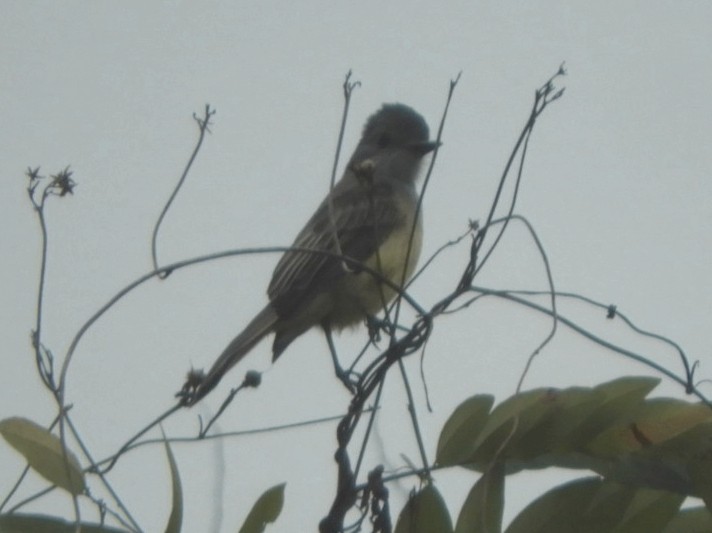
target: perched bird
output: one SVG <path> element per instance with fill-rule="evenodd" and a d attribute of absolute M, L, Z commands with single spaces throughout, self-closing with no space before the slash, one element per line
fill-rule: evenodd
<path fill-rule="evenodd" d="M 327 333 L 353 325 L 378 312 L 398 293 L 383 281 L 383 277 L 401 288 L 413 272 L 420 253 L 422 237 L 422 221 L 417 209 L 418 196 L 415 185 L 423 157 L 438 147 L 438 143 L 429 140 L 429 131 L 425 120 L 413 109 L 402 104 L 386 104 L 367 120 L 360 140 L 342 176 L 297 236 L 290 250 L 283 254 L 275 269 L 267 291 L 269 302 L 229 344 L 207 373 L 192 384 L 193 392 L 184 397 L 184 403 L 192 405 L 214 388 L 227 371 L 243 358 L 263 337 L 274 332 L 273 360 L 277 359 L 292 341 L 314 326 L 321 326 Z"/>

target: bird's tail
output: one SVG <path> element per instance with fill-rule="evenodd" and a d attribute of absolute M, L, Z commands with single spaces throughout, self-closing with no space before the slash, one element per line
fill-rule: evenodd
<path fill-rule="evenodd" d="M 262 338 L 272 332 L 274 326 L 278 319 L 276 312 L 270 303 L 265 308 L 253 318 L 240 334 L 232 340 L 215 362 L 200 383 L 188 402 L 189 405 L 193 405 L 213 389 L 227 372 L 245 356 Z"/>

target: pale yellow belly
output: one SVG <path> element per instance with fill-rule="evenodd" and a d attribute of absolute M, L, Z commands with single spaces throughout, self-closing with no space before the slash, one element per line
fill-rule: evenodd
<path fill-rule="evenodd" d="M 331 292 L 332 322 L 337 329 L 360 323 L 366 315 L 378 314 L 398 293 L 372 273 L 364 270 L 356 274 L 347 274 L 338 283 L 338 288 Z M 403 286 L 412 274 L 417 264 L 422 244 L 422 225 L 420 219 L 411 241 L 412 221 L 395 230 L 381 246 L 378 253 L 365 262 L 366 266 L 377 272 L 397 286 Z"/>

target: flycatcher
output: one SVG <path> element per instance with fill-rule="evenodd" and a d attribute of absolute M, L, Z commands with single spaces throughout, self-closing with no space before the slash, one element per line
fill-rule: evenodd
<path fill-rule="evenodd" d="M 197 381 L 193 392 L 183 400 L 191 406 L 214 388 L 226 372 L 238 362 L 266 335 L 274 333 L 273 360 L 277 359 L 292 341 L 314 326 L 321 326 L 327 333 L 354 325 L 384 308 L 397 293 L 383 278 L 401 288 L 413 272 L 420 253 L 422 238 L 422 222 L 419 212 L 416 217 L 418 196 L 415 186 L 423 156 L 437 148 L 438 143 L 429 141 L 429 128 L 422 116 L 409 107 L 401 104 L 386 104 L 366 121 L 360 141 L 342 176 L 295 239 L 292 250 L 285 252 L 275 268 L 268 290 L 269 302 L 225 349 L 205 376 Z"/>

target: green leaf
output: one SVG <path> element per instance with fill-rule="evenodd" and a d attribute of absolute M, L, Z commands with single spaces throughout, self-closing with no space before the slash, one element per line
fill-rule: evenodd
<path fill-rule="evenodd" d="M 684 485 L 672 487 L 671 490 L 677 490 L 687 494 L 691 493 L 703 499 L 708 509 L 712 509 L 712 422 L 703 422 L 676 436 L 667 440 L 660 444 L 645 449 L 635 455 L 654 461 L 681 476 L 685 483 Z M 661 485 L 662 488 L 668 488 L 667 485 Z"/>
<path fill-rule="evenodd" d="M 597 504 L 591 505 L 597 497 L 603 484 L 600 478 L 583 478 L 552 489 L 535 500 L 518 515 L 507 529 L 505 533 L 598 533 L 611 531 L 618 521 L 621 511 L 621 504 L 626 505 L 622 497 L 616 501 L 609 493 L 607 498 L 599 498 Z M 597 516 L 596 510 L 602 510 L 604 499 L 612 504 L 607 513 Z"/>
<path fill-rule="evenodd" d="M 670 398 L 655 398 L 642 403 L 635 413 L 604 431 L 587 447 L 595 455 L 603 455 L 614 456 L 622 453 L 636 451 L 654 445 L 658 445 L 681 434 L 703 422 L 712 421 L 712 409 L 699 403 L 695 404 Z"/>
<path fill-rule="evenodd" d="M 560 458 L 549 455 L 576 450 L 580 438 L 579 429 L 587 417 L 596 410 L 597 404 L 601 401 L 600 394 L 591 389 L 573 388 L 561 390 L 548 388 L 531 390 L 509 398 L 494 409 L 475 444 L 477 448 L 470 458 L 475 469 L 482 470 L 494 460 L 507 460 L 507 473 L 513 473 L 525 468 L 540 468 L 557 463 Z M 500 451 L 506 441 L 506 447 Z"/>
<path fill-rule="evenodd" d="M 582 478 L 555 488 L 539 497 L 520 513 L 510 525 L 505 533 L 542 533 L 554 531 L 558 533 L 662 533 L 668 523 L 675 515 L 685 496 L 648 489 L 637 490 L 633 487 L 605 481 L 599 478 Z"/>
<path fill-rule="evenodd" d="M 454 533 L 497 533 L 501 532 L 504 497 L 504 467 L 502 463 L 498 463 L 483 474 L 475 484 L 468 495 L 460 511 Z"/>
<path fill-rule="evenodd" d="M 691 495 L 693 491 L 692 483 L 685 471 L 684 464 L 679 464 L 675 461 L 669 462 L 665 460 L 647 457 L 642 454 L 631 453 L 622 455 L 618 458 L 607 463 L 602 462 L 596 465 L 597 471 L 609 480 L 640 487 L 646 487 L 656 489 L 661 489 Z"/>
<path fill-rule="evenodd" d="M 476 439 L 482 429 L 494 402 L 494 397 L 490 395 L 476 395 L 466 400 L 455 409 L 445 424 L 441 432 L 438 444 L 436 463 L 442 465 L 454 465 L 471 456 L 474 451 L 473 447 Z"/>
<path fill-rule="evenodd" d="M 76 524 L 62 519 L 40 515 L 18 514 L 0 515 L 0 533 L 76 533 Z M 109 527 L 104 525 L 81 523 L 81 529 L 82 533 L 125 533 L 125 530 Z"/>
<path fill-rule="evenodd" d="M 712 409 L 705 413 L 695 405 L 671 400 L 645 400 L 645 396 L 656 386 L 659 379 L 631 377 L 616 380 L 591 388 L 572 387 L 565 389 L 542 388 L 524 392 L 506 399 L 487 416 L 484 397 L 474 397 L 457 408 L 441 433 L 438 454 L 438 464 L 457 464 L 479 471 L 484 471 L 492 461 L 506 461 L 506 473 L 511 474 L 521 470 L 558 466 L 568 468 L 589 469 L 607 476 L 620 469 L 622 474 L 632 465 L 618 464 L 624 452 L 633 450 L 629 442 L 622 445 L 620 440 L 632 439 L 631 422 L 637 415 L 646 429 L 657 430 L 656 436 L 668 438 L 712 415 Z M 671 422 L 666 434 L 652 424 L 657 416 Z M 670 478 L 670 466 L 663 468 L 664 477 Z M 685 484 L 676 486 L 692 486 L 687 479 Z M 468 415 L 474 421 L 468 425 Z"/>
<path fill-rule="evenodd" d="M 573 434 L 569 449 L 583 450 L 589 445 L 591 441 L 601 433 L 621 420 L 628 420 L 632 413 L 637 411 L 647 395 L 659 383 L 659 379 L 644 377 L 625 377 L 601 384 L 591 389 L 591 398 L 595 400 L 595 409 L 583 418 Z"/>
<path fill-rule="evenodd" d="M 650 533 L 657 532 L 662 533 L 665 527 L 677 513 L 685 497 L 681 495 L 663 491 L 644 489 L 640 489 L 635 494 L 622 520 L 612 533 Z"/>
<path fill-rule="evenodd" d="M 461 465 L 473 470 L 486 471 L 494 461 L 504 463 L 505 474 L 551 466 L 586 469 L 600 474 L 607 483 L 595 490 L 596 501 L 613 492 L 606 516 L 597 517 L 592 524 L 605 530 L 623 524 L 629 529 L 652 527 L 646 521 L 647 516 L 658 516 L 652 522 L 662 526 L 678 507 L 680 495 L 700 497 L 712 511 L 712 409 L 705 405 L 666 398 L 644 399 L 660 380 L 648 378 L 622 378 L 593 388 L 539 389 L 524 392 L 507 399 L 488 413 L 492 400 L 484 395 L 470 398 L 455 410 L 441 432 L 437 456 L 439 465 Z M 581 489 L 576 486 L 552 492 L 551 513 L 564 513 L 560 499 L 575 498 Z M 474 502 L 473 507 L 461 510 L 462 523 L 475 524 L 468 516 L 478 516 Z M 635 513 L 636 506 L 647 497 L 656 501 L 641 513 Z M 569 518 L 579 519 L 583 516 L 596 516 L 590 508 L 585 515 L 575 514 Z M 636 490 L 666 491 L 671 494 L 646 493 Z M 618 509 L 621 515 L 611 514 L 610 509 Z M 608 520 L 617 515 L 618 522 Z"/>
<path fill-rule="evenodd" d="M 263 493 L 254 505 L 247 517 L 240 530 L 240 533 L 260 533 L 264 532 L 267 524 L 275 522 L 282 510 L 284 502 L 284 489 L 286 484 L 284 483 L 272 487 Z"/>
<path fill-rule="evenodd" d="M 646 401 L 625 423 L 619 422 L 596 438 L 587 448 L 591 461 L 591 468 L 610 479 L 626 483 L 690 495 L 700 496 L 712 509 L 712 411 L 706 406 L 669 399 L 661 398 Z"/>
<path fill-rule="evenodd" d="M 706 453 L 700 453 L 695 455 L 688 463 L 688 471 L 693 485 L 694 491 L 704 501 L 708 511 L 712 512 L 712 448 L 709 435 L 706 441 L 707 447 Z"/>
<path fill-rule="evenodd" d="M 662 533 L 709 533 L 712 529 L 712 515 L 705 507 L 697 507 L 695 508 L 688 508 L 680 511 L 667 525 Z"/>
<path fill-rule="evenodd" d="M 517 434 L 528 430 L 547 410 L 547 402 L 543 401 L 550 389 L 536 389 L 512 396 L 501 403 L 494 409 L 488 418 L 474 445 L 475 452 L 469 459 L 481 469 L 490 463 L 500 448 L 504 440 L 508 438 L 515 423 L 515 418 L 519 416 L 516 432 L 509 442 L 517 438 Z M 521 415 L 526 411 L 526 416 Z"/>
<path fill-rule="evenodd" d="M 164 433 L 163 434 L 164 445 L 169 464 L 172 484 L 172 504 L 171 511 L 168 522 L 165 529 L 165 533 L 178 533 L 181 531 L 183 511 L 182 488 L 179 472 L 173 453 Z"/>
<path fill-rule="evenodd" d="M 68 450 L 63 450 L 60 439 L 45 428 L 29 420 L 17 417 L 0 420 L 0 433 L 11 446 L 24 456 L 31 468 L 50 482 L 66 490 L 75 496 L 81 494 L 85 488 L 84 474 L 75 455 Z"/>
<path fill-rule="evenodd" d="M 445 504 L 440 494 L 433 485 L 429 484 L 420 491 L 411 496 L 401 512 L 394 533 L 449 533 L 453 532 L 452 522 Z"/>
<path fill-rule="evenodd" d="M 546 405 L 537 408 L 540 412 L 536 417 L 535 423 L 531 424 L 522 423 L 520 419 L 516 437 L 511 440 L 507 447 L 506 455 L 510 464 L 510 473 L 513 460 L 525 462 L 531 468 L 531 461 L 555 452 L 563 452 L 576 450 L 581 439 L 581 433 L 580 428 L 585 421 L 595 410 L 601 399 L 597 393 L 591 389 L 575 388 L 547 391 L 546 397 L 541 399 Z M 526 410 L 521 414 L 521 418 L 531 417 L 531 408 Z"/>

